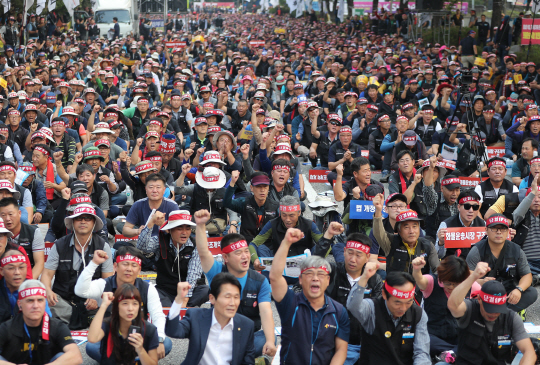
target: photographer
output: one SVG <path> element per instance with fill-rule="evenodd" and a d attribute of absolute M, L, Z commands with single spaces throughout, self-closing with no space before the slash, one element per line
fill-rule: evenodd
<path fill-rule="evenodd" d="M 142 319 L 142 303 L 140 291 L 133 285 L 125 283 L 118 288 L 115 293 L 107 292 L 103 293 L 102 303 L 91 324 L 88 333 L 88 341 L 93 344 L 101 340 L 101 364 L 128 364 L 157 365 L 158 361 L 157 349 L 159 342 L 157 330 L 154 325 Z M 111 316 L 107 321 L 103 319 L 108 307 L 113 303 Z"/>

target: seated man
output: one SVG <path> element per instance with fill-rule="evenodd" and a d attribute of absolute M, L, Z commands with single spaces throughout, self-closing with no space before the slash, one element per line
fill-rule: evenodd
<path fill-rule="evenodd" d="M 75 365 L 83 363 L 82 355 L 72 338 L 68 326 L 56 318 L 50 318 L 46 312 L 47 292 L 44 285 L 36 280 L 28 280 L 19 287 L 17 304 L 20 310 L 12 319 L 0 325 L 0 362 L 11 364 L 47 364 L 55 362 L 68 365 Z"/>
<path fill-rule="evenodd" d="M 96 270 L 102 264 L 109 258 L 105 251 L 99 250 L 95 251 L 92 261 L 86 266 L 80 275 L 74 288 L 75 294 L 83 298 L 96 300 L 100 306 L 103 292 L 115 292 L 117 288 L 127 283 L 133 285 L 139 290 L 143 304 L 142 308 L 144 320 L 151 319 L 152 323 L 157 327 L 159 336 L 160 344 L 157 349 L 159 359 L 163 358 L 172 350 L 172 341 L 165 337 L 165 316 L 160 302 L 158 293 L 153 285 L 149 284 L 138 277 L 141 271 L 141 264 L 144 257 L 142 253 L 136 248 L 129 246 L 123 246 L 116 251 L 116 261 L 113 265 L 115 270 L 115 274 L 105 279 L 100 278 L 92 280 Z M 86 347 L 87 354 L 93 359 L 99 362 L 101 361 L 100 342 L 95 343 L 88 343 Z M 110 316 L 112 307 L 108 308 L 106 316 Z"/>
<path fill-rule="evenodd" d="M 221 241 L 221 246 L 223 261 L 215 260 L 208 247 L 208 242 L 206 238 L 206 225 L 210 218 L 210 213 L 205 210 L 195 212 L 196 230 L 196 242 L 201 261 L 201 265 L 211 285 L 215 276 L 223 272 L 231 272 L 241 283 L 241 303 L 237 310 L 255 323 L 254 350 L 256 357 L 266 354 L 270 356 L 274 355 L 276 351 L 274 334 L 273 330 L 274 326 L 271 305 L 270 286 L 266 278 L 249 267 L 249 250 L 244 237 L 239 234 L 227 234 Z"/>
<path fill-rule="evenodd" d="M 284 196 L 280 202 L 280 216 L 269 221 L 251 243 L 249 249 L 251 253 L 251 262 L 253 263 L 255 270 L 262 270 L 264 267 L 260 265 L 259 256 L 270 257 L 274 256 L 279 248 L 279 244 L 285 235 L 288 228 L 297 228 L 305 235 L 294 244 L 288 252 L 288 256 L 294 256 L 303 254 L 306 249 L 310 250 L 315 255 L 325 257 L 333 245 L 333 236 L 343 233 L 343 227 L 340 223 L 332 222 L 324 234 L 320 233 L 316 225 L 312 220 L 302 217 L 301 212 L 299 199 L 291 196 Z"/>
<path fill-rule="evenodd" d="M 31 225 L 21 222 L 21 214 L 16 198 L 4 198 L 0 200 L 0 216 L 4 221 L 6 227 L 12 234 L 12 241 L 25 249 L 31 263 L 33 274 L 33 278 L 37 280 L 42 273 L 45 261 L 44 252 L 45 250 L 44 237 L 37 225 Z"/>
<path fill-rule="evenodd" d="M 512 342 L 523 355 L 518 364 L 536 364 L 535 350 L 520 318 L 514 311 L 508 311 L 508 302 L 515 299 L 506 296 L 507 290 L 499 280 L 485 281 L 478 296 L 474 299 L 465 299 L 473 284 L 482 280 L 494 268 L 486 262 L 478 262 L 474 270 L 469 277 L 455 288 L 448 299 L 448 308 L 457 321 L 458 325 L 461 330 L 458 342 L 456 364 L 483 364 L 487 363 L 496 364 L 509 363 L 512 359 Z M 499 341 L 489 341 L 494 336 L 498 336 Z M 520 359 L 516 355 L 516 360 Z"/>
<path fill-rule="evenodd" d="M 186 281 L 192 286 L 185 297 L 185 303 L 182 303 L 182 307 L 193 307 L 203 305 L 208 299 L 208 287 L 205 283 L 205 279 L 199 256 L 191 230 L 196 224 L 192 222 L 192 217 L 187 210 L 177 210 L 170 213 L 169 220 L 165 222 L 165 214 L 157 211 L 138 236 L 137 248 L 146 253 L 153 253 L 156 259 L 155 265 L 157 271 L 156 288 L 163 307 L 170 307 L 176 296 L 176 283 Z M 157 237 L 151 235 L 154 225 L 160 226 L 160 232 Z"/>
<path fill-rule="evenodd" d="M 301 262 L 299 282 L 303 290 L 298 294 L 289 288 L 286 279 L 282 276 L 286 266 L 286 259 L 292 245 L 301 240 L 304 234 L 301 230 L 294 228 L 288 228 L 275 256 L 270 273 L 270 280 L 272 288 L 272 293 L 282 324 L 282 331 L 280 359 L 282 363 L 301 364 L 310 364 L 312 358 L 317 359 L 319 364 L 343 364 L 346 359 L 350 330 L 349 317 L 345 307 L 325 294 L 330 279 L 331 267 L 325 259 L 317 256 L 311 256 Z M 323 328 L 332 330 L 313 330 L 316 328 Z M 304 332 L 312 335 L 302 336 Z"/>
<path fill-rule="evenodd" d="M 185 297 L 190 288 L 190 284 L 184 282 L 178 283 L 178 294 L 167 316 L 166 329 L 166 335 L 175 338 L 189 338 L 190 345 L 185 359 L 181 365 L 202 364 L 217 364 L 223 362 L 231 365 L 254 364 L 254 331 L 253 322 L 248 318 L 236 312 L 241 302 L 241 292 L 242 288 L 238 279 L 229 273 L 218 273 L 210 285 L 211 291 L 210 298 L 213 308 L 190 308 L 182 320 L 178 319 Z"/>
<path fill-rule="evenodd" d="M 481 278 L 489 277 L 501 282 L 504 286 L 508 297 L 509 308 L 520 313 L 523 319 L 525 315 L 525 309 L 536 301 L 538 294 L 535 288 L 531 286 L 532 282 L 532 274 L 525 254 L 520 246 L 513 242 L 507 240 L 509 227 L 508 219 L 500 214 L 494 214 L 486 220 L 486 234 L 487 238 L 483 239 L 475 244 L 469 253 L 466 260 L 470 270 L 475 270 L 478 262 L 486 262 L 492 269 Z"/>
<path fill-rule="evenodd" d="M 91 199 L 88 195 L 88 189 L 86 183 L 76 180 L 71 183 L 69 188 L 62 189 L 62 199 L 56 211 L 55 211 L 45 238 L 45 242 L 54 242 L 58 238 L 63 237 L 66 233 L 70 233 L 65 226 L 65 218 L 70 215 L 77 206 L 81 204 L 87 204 L 92 206 L 95 210 L 97 215 L 103 223 L 103 227 L 97 234 L 106 241 L 108 240 L 108 233 L 105 216 L 102 210 L 97 206 L 93 204 Z"/>
<path fill-rule="evenodd" d="M 146 177 L 145 182 L 146 198 L 135 201 L 126 218 L 126 222 L 123 228 L 123 235 L 127 237 L 133 237 L 141 233 L 150 215 L 154 209 L 165 214 L 166 220 L 172 211 L 178 210 L 178 205 L 175 201 L 163 197 L 167 186 L 164 177 L 156 173 Z M 159 227 L 154 225 L 152 232 L 152 236 L 157 236 L 159 232 Z M 155 170 L 151 162 L 147 163 Z"/>
<path fill-rule="evenodd" d="M 66 323 L 70 323 L 72 316 L 80 316 L 80 323 L 78 327 L 85 328 L 89 325 L 89 312 L 94 311 L 98 308 L 96 300 L 90 299 L 85 300 L 75 295 L 74 290 L 77 280 L 84 268 L 91 262 L 91 258 L 96 250 L 101 250 L 106 252 L 108 259 L 98 267 L 94 274 L 93 279 L 106 278 L 114 274 L 111 251 L 108 243 L 96 233 L 103 228 L 103 222 L 96 216 L 96 212 L 92 206 L 85 204 L 81 204 L 74 210 L 72 214 L 64 219 L 66 228 L 73 232 L 57 240 L 51 249 L 42 275 L 41 280 L 47 290 L 47 297 L 53 316 L 59 318 Z M 54 285 L 50 285 L 54 276 Z M 76 307 L 70 303 L 77 303 Z"/>

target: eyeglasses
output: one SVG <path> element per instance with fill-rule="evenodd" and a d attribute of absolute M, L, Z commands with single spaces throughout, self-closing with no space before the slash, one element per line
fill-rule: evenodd
<path fill-rule="evenodd" d="M 89 222 L 94 220 L 94 217 L 87 215 L 81 215 L 83 216 L 74 217 L 73 220 L 76 221 L 84 221 Z"/>
<path fill-rule="evenodd" d="M 308 279 L 310 279 L 316 276 L 320 278 L 325 278 L 329 276 L 330 275 L 326 273 L 321 271 L 313 272 L 315 271 L 307 271 L 301 274 L 304 276 Z"/>
<path fill-rule="evenodd" d="M 481 206 L 477 204 L 473 204 L 465 203 L 463 206 L 465 210 L 470 210 L 471 208 L 475 211 L 478 211 L 480 207 Z"/>
<path fill-rule="evenodd" d="M 443 286 L 447 287 L 451 287 L 454 288 L 458 286 L 459 284 L 460 283 L 448 282 L 442 282 Z"/>
<path fill-rule="evenodd" d="M 403 205 L 389 205 L 386 207 L 394 210 L 403 210 L 407 208 L 407 206 Z"/>
<path fill-rule="evenodd" d="M 493 232 L 504 232 L 508 231 L 509 228 L 507 227 L 489 227 L 489 229 Z"/>

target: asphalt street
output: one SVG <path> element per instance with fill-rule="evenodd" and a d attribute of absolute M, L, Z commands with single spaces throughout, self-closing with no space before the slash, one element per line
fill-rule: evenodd
<path fill-rule="evenodd" d="M 171 353 L 165 358 L 158 362 L 161 365 L 178 365 L 183 361 L 186 355 L 188 347 L 188 340 L 184 340 L 172 339 L 173 345 Z M 308 174 L 309 170 L 308 166 L 302 165 L 302 172 L 305 183 L 305 190 L 307 194 L 306 205 L 310 202 L 314 201 L 317 195 L 332 190 L 329 184 L 318 183 L 310 184 L 308 181 Z M 540 310 L 538 301 L 527 310 L 527 322 L 532 322 L 536 324 L 540 324 Z M 84 364 L 96 364 L 96 362 L 91 359 L 86 355 L 85 348 L 85 343 L 79 347 L 83 355 Z M 280 320 L 274 305 L 273 306 L 275 326 L 277 327 L 281 326 Z M 312 213 L 308 207 L 303 215 L 308 219 L 312 219 Z M 376 180 L 380 179 L 380 174 L 374 173 L 371 177 Z M 339 203 L 339 211 L 342 212 L 344 208 L 342 203 Z M 388 191 L 386 187 L 385 195 L 388 196 Z M 209 307 L 208 303 L 206 306 Z"/>

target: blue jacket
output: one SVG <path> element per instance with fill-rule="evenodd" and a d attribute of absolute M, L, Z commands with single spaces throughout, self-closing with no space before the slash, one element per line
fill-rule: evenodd
<path fill-rule="evenodd" d="M 340 328 L 340 320 L 344 310 L 346 316 L 346 310 L 340 303 L 325 295 L 326 305 L 314 337 L 313 334 L 313 315 L 311 306 L 303 293 L 296 293 L 288 310 L 291 314 L 285 319 L 280 311 L 282 323 L 282 334 L 281 343 L 282 347 L 280 352 L 281 364 L 298 364 L 307 365 L 330 364 L 331 360 L 335 353 L 335 338 L 340 330 L 346 330 L 348 343 L 349 324 L 348 315 L 345 325 L 346 328 Z M 285 301 L 276 305 L 278 306 Z"/>
<path fill-rule="evenodd" d="M 185 317 L 181 321 L 177 318 L 170 320 L 168 315 L 166 321 L 165 332 L 167 336 L 175 338 L 189 338 L 189 345 L 186 357 L 182 364 L 183 365 L 199 364 L 204 353 L 212 321 L 212 313 L 213 309 L 207 308 L 191 308 L 187 310 Z M 242 315 L 237 313 L 234 317 L 232 360 L 231 365 L 250 365 L 254 364 L 254 326 L 253 321 Z"/>

